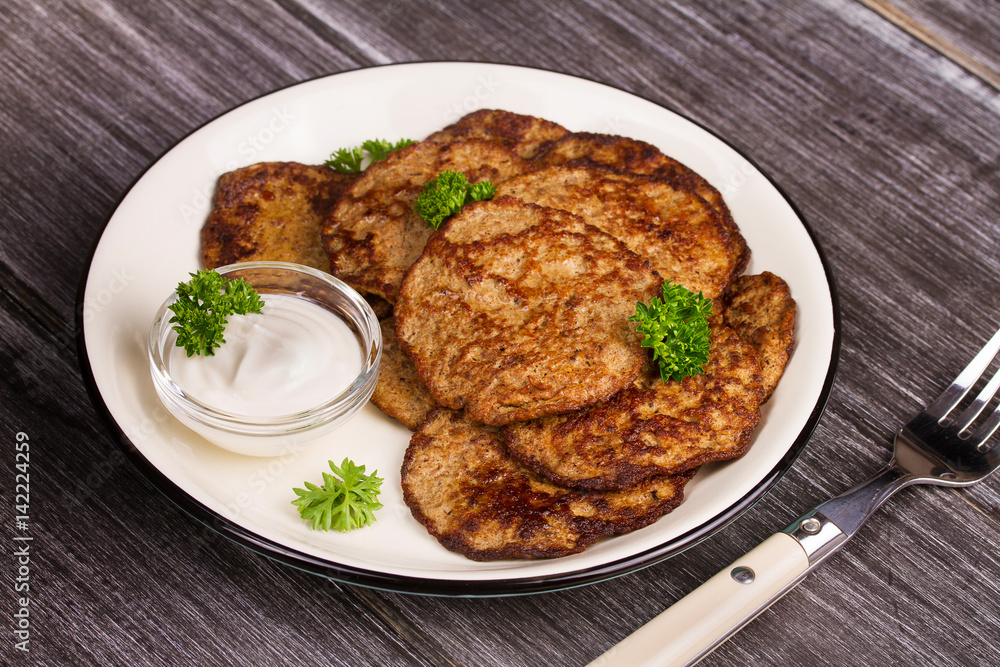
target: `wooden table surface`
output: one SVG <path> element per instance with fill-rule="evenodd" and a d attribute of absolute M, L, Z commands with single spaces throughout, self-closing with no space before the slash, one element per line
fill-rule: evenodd
<path fill-rule="evenodd" d="M 94 665 L 580 665 L 596 657 L 791 519 L 877 470 L 888 457 L 891 434 L 901 420 L 935 395 L 1000 323 L 1000 9 L 987 0 L 820 0 L 816 2 L 691 0 L 653 5 L 596 0 L 578 3 L 373 2 L 253 1 L 227 7 L 205 2 L 138 3 L 91 0 L 62 3 L 12 0 L 0 15 L 0 235 L 0 356 L 4 453 L 0 518 L 5 528 L 3 660 L 10 664 Z M 606 82 L 685 114 L 726 139 L 765 171 L 798 207 L 827 256 L 837 285 L 842 316 L 840 367 L 826 411 L 802 455 L 772 491 L 733 524 L 678 556 L 611 581 L 540 595 L 487 599 L 421 597 L 332 583 L 273 561 L 207 531 L 154 489 L 121 455 L 87 396 L 74 342 L 78 291 L 92 245 L 123 194 L 148 165 L 192 129 L 248 99 L 311 77 L 377 64 L 428 60 L 485 61 L 533 66 Z M 703 662 L 707 665 L 1000 665 L 1000 477 L 967 489 L 914 488 L 897 495 L 846 548 Z M 15 530 L 16 442 L 30 442 L 30 527 Z M 13 632 L 24 607 L 31 611 L 27 644 Z M 32 538 L 26 570 L 18 565 L 26 533 Z"/>

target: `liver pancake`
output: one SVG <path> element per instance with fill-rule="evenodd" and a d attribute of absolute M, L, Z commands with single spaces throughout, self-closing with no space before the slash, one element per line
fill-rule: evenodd
<path fill-rule="evenodd" d="M 764 272 L 760 274 L 739 276 L 730 286 L 726 296 L 725 321 L 736 330 L 739 335 L 757 350 L 760 358 L 766 400 L 770 397 L 783 373 L 794 347 L 794 332 L 796 305 L 786 281 L 769 272 Z"/>
<path fill-rule="evenodd" d="M 610 167 L 621 172 L 656 176 L 667 180 L 675 186 L 700 196 L 714 210 L 733 241 L 736 267 L 732 275 L 741 274 L 748 263 L 750 251 L 720 192 L 698 173 L 677 160 L 666 155 L 653 145 L 635 139 L 613 135 L 580 132 L 567 134 L 546 146 L 534 160 L 542 166 L 588 166 L 601 165 Z"/>
<path fill-rule="evenodd" d="M 528 159 L 532 158 L 547 145 L 568 134 L 568 130 L 557 123 L 533 116 L 518 114 L 503 110 L 485 109 L 469 113 L 454 123 L 428 136 L 428 141 L 447 142 L 458 139 L 480 138 L 498 142 L 514 150 L 520 157 Z"/>
<path fill-rule="evenodd" d="M 647 263 L 615 238 L 565 211 L 533 205 L 505 196 L 491 201 L 469 204 L 432 237 L 403 284 L 395 310 L 396 332 L 401 345 L 438 404 L 456 409 L 465 408 L 471 417 L 486 424 L 496 425 L 574 410 L 604 400 L 630 384 L 648 356 L 630 318 L 638 300 L 647 301 L 658 293 L 662 280 Z"/>
<path fill-rule="evenodd" d="M 650 524 L 680 504 L 684 486 L 693 475 L 693 470 L 682 475 L 653 478 L 627 491 L 613 492 L 576 491 L 556 486 L 515 464 L 505 453 L 497 429 L 474 422 L 460 412 L 438 408 L 412 437 L 403 462 L 401 474 L 404 499 L 414 516 L 444 547 L 478 561 L 512 558 L 551 558 L 576 553 L 603 537 L 626 533 Z"/>
<path fill-rule="evenodd" d="M 387 415 L 398 420 L 412 430 L 416 429 L 419 425 L 436 406 L 434 401 L 426 387 L 417 374 L 416 368 L 398 345 L 394 328 L 394 321 L 392 317 L 380 321 L 383 344 L 379 377 L 370 401 Z"/>
<path fill-rule="evenodd" d="M 682 472 L 706 463 L 739 457 L 749 448 L 753 431 L 759 421 L 763 390 L 757 353 L 716 315 L 711 322 L 711 349 L 704 373 L 678 380 L 661 381 L 657 364 L 650 360 L 632 385 L 608 401 L 581 411 L 506 426 L 502 432 L 510 455 L 524 465 L 553 482 L 576 489 L 629 489 L 648 477 Z"/>
<path fill-rule="evenodd" d="M 357 179 L 356 175 L 340 174 L 323 165 L 307 165 L 294 162 L 265 162 L 227 172 L 218 179 L 210 214 L 201 231 L 202 263 L 208 270 L 232 263 L 260 260 L 293 262 L 326 271 L 330 270 L 330 261 L 321 244 L 320 229 L 322 222 L 342 192 Z"/>
<path fill-rule="evenodd" d="M 647 259 L 662 276 L 710 298 L 720 295 L 739 267 L 734 244 L 715 213 L 703 199 L 664 180 L 649 176 L 621 173 L 602 167 L 555 167 L 545 168 L 511 179 L 497 186 L 497 195 L 509 195 L 532 203 L 562 209 L 581 216 L 584 220 L 623 241 L 628 248 Z"/>
<path fill-rule="evenodd" d="M 433 230 L 411 208 L 426 183 L 445 170 L 461 171 L 473 182 L 488 180 L 498 183 L 525 171 L 529 165 L 513 151 L 496 142 L 473 138 L 443 143 L 424 141 L 391 153 L 388 157 L 371 165 L 342 196 L 322 227 L 323 245 L 329 256 L 331 273 L 359 290 L 377 295 L 394 304 L 400 283 L 411 265 L 417 260 Z"/>

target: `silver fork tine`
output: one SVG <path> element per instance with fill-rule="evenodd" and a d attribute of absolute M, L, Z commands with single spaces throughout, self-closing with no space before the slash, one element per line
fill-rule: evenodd
<path fill-rule="evenodd" d="M 975 432 L 969 434 L 973 445 L 983 452 L 987 452 L 986 442 L 990 439 L 1000 426 L 1000 404 Z M 975 403 L 963 412 L 963 419 L 966 412 L 971 412 L 974 406 L 980 403 L 981 399 L 984 401 L 976 412 L 979 413 L 1000 389 L 1000 368 L 998 370 L 988 384 L 976 399 Z M 990 395 L 983 397 L 988 391 L 992 391 Z M 976 418 L 977 414 L 972 416 L 970 422 Z"/>
<path fill-rule="evenodd" d="M 974 400 L 961 414 L 956 420 L 953 426 L 959 433 L 967 429 L 994 397 L 1000 387 L 1000 369 L 992 377 L 987 384 Z M 996 412 L 990 419 L 997 418 Z M 989 424 L 986 423 L 983 428 Z"/>
<path fill-rule="evenodd" d="M 1000 350 L 1000 330 L 998 330 L 986 345 L 962 371 L 950 386 L 935 400 L 925 409 L 925 413 L 936 419 L 941 420 L 952 410 L 957 406 L 982 374 L 993 359 Z"/>
<path fill-rule="evenodd" d="M 976 447 L 985 452 L 989 448 L 985 446 L 987 442 L 1000 426 L 1000 405 L 989 418 L 972 436 L 975 440 Z"/>

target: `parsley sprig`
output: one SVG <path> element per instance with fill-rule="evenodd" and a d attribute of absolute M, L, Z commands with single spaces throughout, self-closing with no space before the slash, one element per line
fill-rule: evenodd
<path fill-rule="evenodd" d="M 228 316 L 234 314 L 260 313 L 264 304 L 256 290 L 242 279 L 227 280 L 214 270 L 202 270 L 190 274 L 191 280 L 177 285 L 177 300 L 168 307 L 175 314 L 169 321 L 177 335 L 176 346 L 185 348 L 188 357 L 198 354 L 214 357 L 214 350 L 225 342 L 224 332 Z"/>
<path fill-rule="evenodd" d="M 369 525 L 375 520 L 374 512 L 384 506 L 377 501 L 383 479 L 379 478 L 376 471 L 369 475 L 365 474 L 365 465 L 358 466 L 346 457 L 338 468 L 331 459 L 329 463 L 333 475 L 323 472 L 324 485 L 320 486 L 304 481 L 305 489 L 293 488 L 294 493 L 299 497 L 290 502 L 296 506 L 302 518 L 312 522 L 312 529 L 335 530 L 342 532 Z"/>
<path fill-rule="evenodd" d="M 401 139 L 394 143 L 383 139 L 365 140 L 359 147 L 340 148 L 333 152 L 325 164 L 336 171 L 343 173 L 359 173 L 372 163 L 386 158 L 390 153 L 415 143 L 412 139 Z M 368 157 L 368 165 L 363 164 Z"/>
<path fill-rule="evenodd" d="M 481 181 L 470 185 L 465 174 L 447 169 L 426 184 L 414 205 L 414 211 L 431 227 L 438 230 L 446 219 L 457 213 L 467 203 L 492 199 L 496 191 L 495 185 L 488 181 Z"/>
<path fill-rule="evenodd" d="M 712 301 L 701 293 L 695 294 L 681 285 L 667 281 L 661 286 L 662 299 L 653 296 L 648 306 L 642 302 L 636 303 L 636 314 L 628 319 L 639 323 L 636 330 L 645 335 L 642 346 L 651 348 L 658 363 L 662 380 L 677 380 L 704 372 L 704 366 L 707 362 L 710 348 L 709 328 L 708 319 L 712 312 Z"/>

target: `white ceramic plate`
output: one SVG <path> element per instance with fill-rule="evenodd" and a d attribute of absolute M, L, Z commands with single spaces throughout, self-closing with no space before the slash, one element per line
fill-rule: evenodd
<path fill-rule="evenodd" d="M 193 131 L 148 168 L 123 198 L 97 242 L 80 297 L 81 363 L 96 405 L 129 458 L 159 488 L 184 509 L 236 541 L 292 565 L 346 582 L 404 591 L 459 595 L 485 595 L 536 592 L 592 582 L 639 568 L 678 552 L 725 525 L 766 492 L 789 467 L 818 421 L 832 382 L 838 349 L 836 301 L 827 268 L 807 228 L 787 200 L 756 167 L 720 139 L 678 114 L 618 89 L 568 75 L 504 65 L 464 63 L 421 63 L 385 66 L 342 73 L 298 84 L 246 103 Z M 787 281 L 798 304 L 795 350 L 781 383 L 768 405 L 749 454 L 736 461 L 704 467 L 687 487 L 684 505 L 647 528 L 595 544 L 582 554 L 554 560 L 477 563 L 445 550 L 413 519 L 402 501 L 398 469 L 411 432 L 369 405 L 350 423 L 304 454 L 272 459 L 249 458 L 220 450 L 178 424 L 156 399 L 147 368 L 144 339 L 158 305 L 188 273 L 199 268 L 199 234 L 219 174 L 260 161 L 322 162 L 335 148 L 356 145 L 369 138 L 420 138 L 478 108 L 500 108 L 553 120 L 572 130 L 619 134 L 647 141 L 701 173 L 723 193 L 753 252 L 748 272 L 772 271 Z M 311 531 L 291 504 L 293 487 L 320 480 L 330 458 L 339 463 L 346 455 L 384 477 L 383 505 L 373 526 L 346 534 Z"/>

